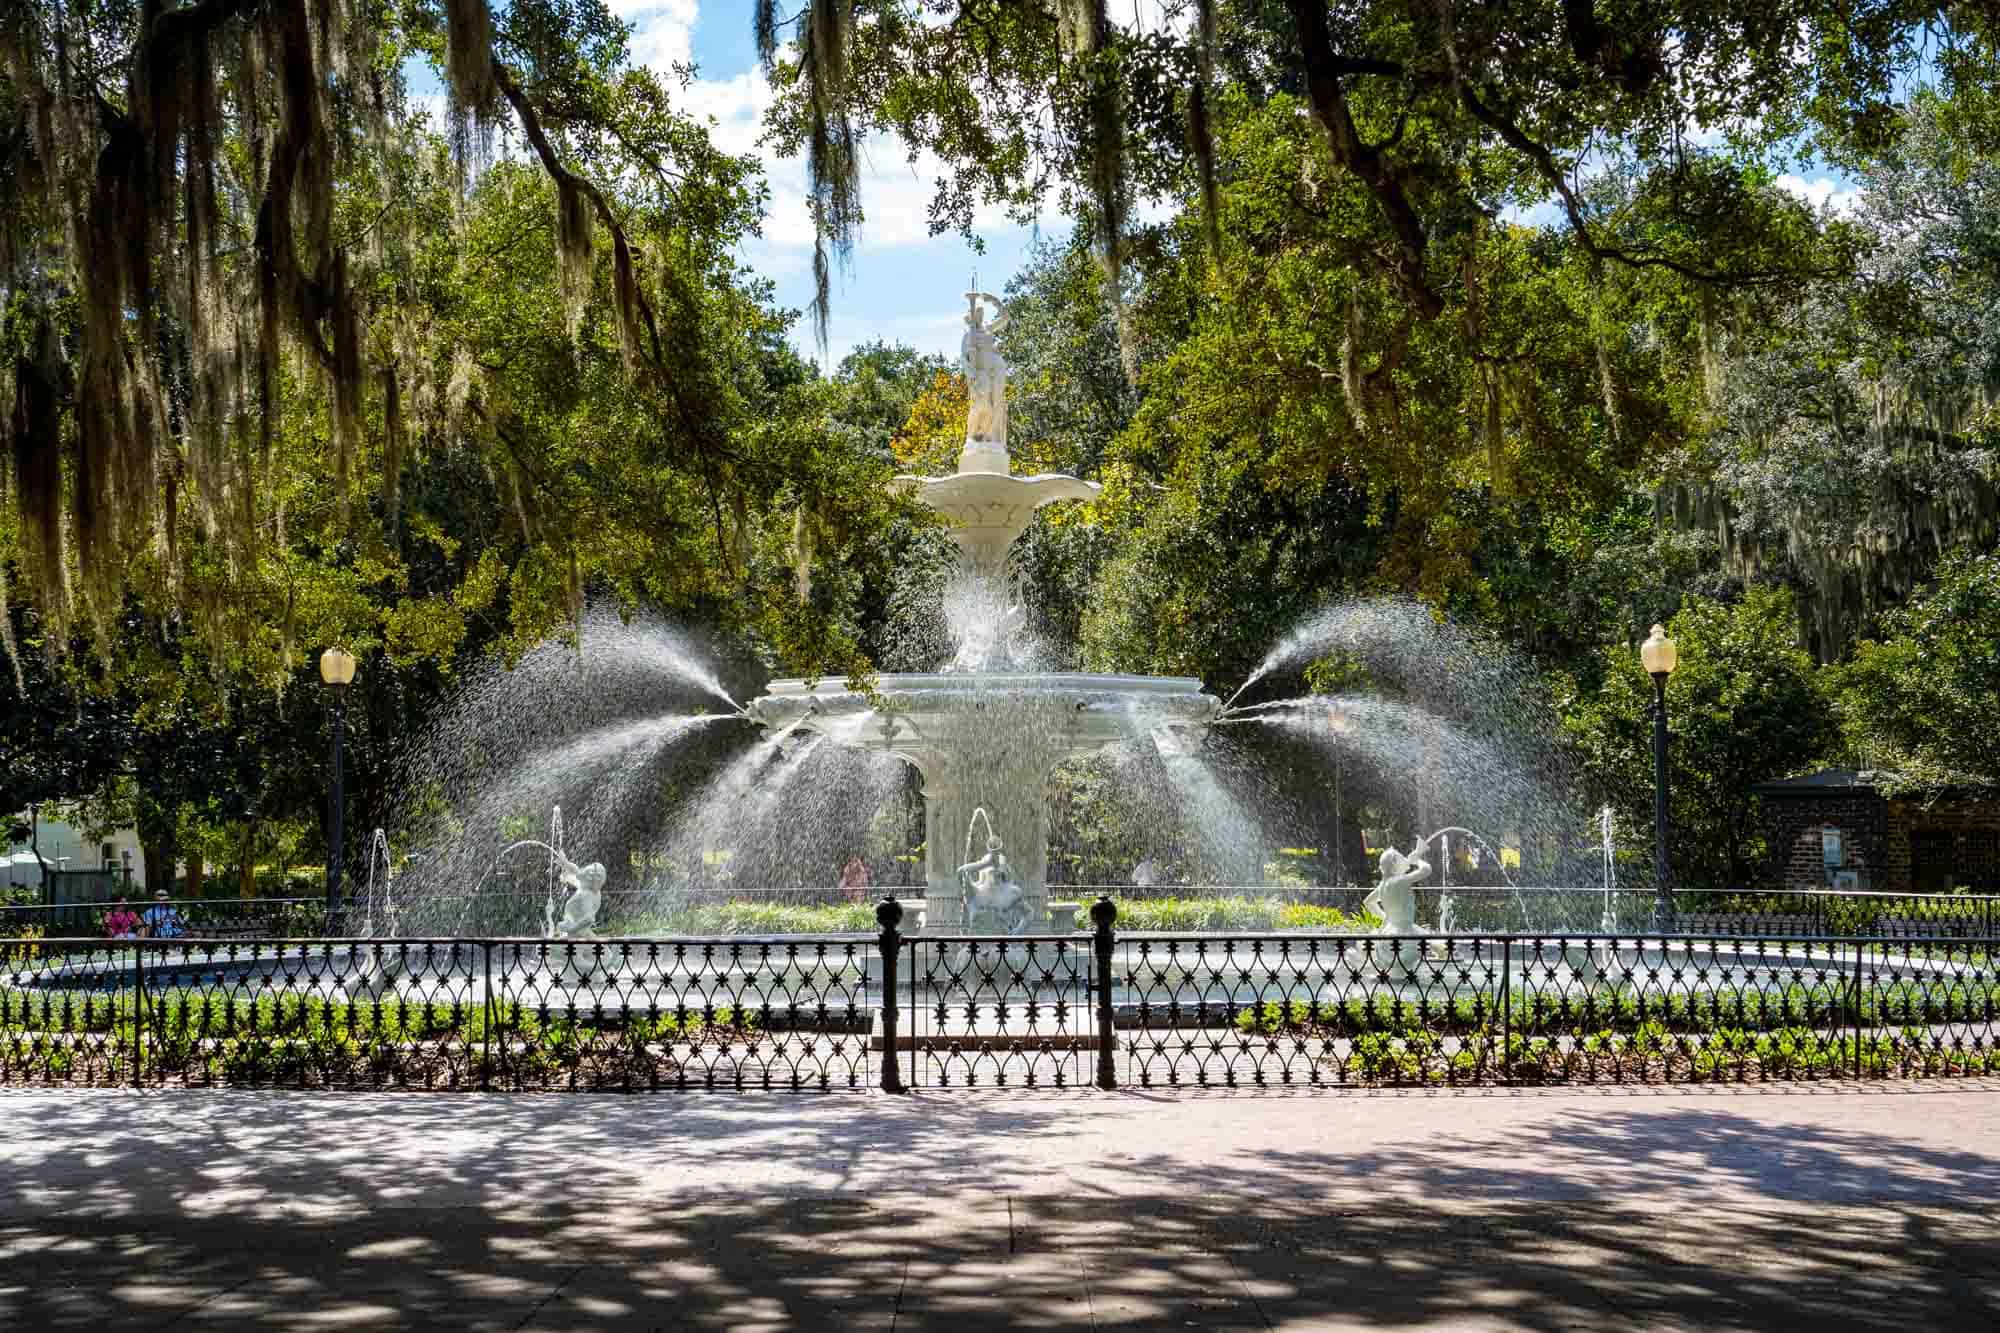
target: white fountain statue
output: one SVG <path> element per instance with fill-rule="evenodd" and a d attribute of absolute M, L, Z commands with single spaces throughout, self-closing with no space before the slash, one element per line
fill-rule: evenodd
<path fill-rule="evenodd" d="M 1011 471 L 1007 442 L 1006 364 L 996 337 L 1007 328 L 1008 316 L 998 298 L 976 291 L 967 293 L 968 309 L 961 345 L 960 362 L 968 388 L 968 417 L 966 438 L 960 461 L 960 473 L 978 472 L 1005 475 Z M 981 300 L 992 304 L 996 316 L 990 326 L 985 324 Z"/>
<path fill-rule="evenodd" d="M 571 891 L 562 906 L 560 918 L 554 924 L 551 933 L 554 938 L 596 938 L 596 920 L 602 906 L 603 890 L 608 873 L 602 863 L 593 862 L 579 866 L 563 857 L 559 879 Z"/>
<path fill-rule="evenodd" d="M 1407 855 L 1392 847 L 1383 851 L 1378 862 L 1380 881 L 1363 901 L 1363 910 L 1379 915 L 1383 922 L 1377 933 L 1395 935 L 1423 933 L 1417 923 L 1417 903 L 1414 887 L 1428 878 L 1434 869 L 1421 855 L 1429 839 L 1419 842 Z"/>
<path fill-rule="evenodd" d="M 983 808 L 974 811 L 974 822 L 985 820 L 988 835 L 985 856 L 958 865 L 957 874 L 963 892 L 964 924 L 968 930 L 989 930 L 995 933 L 1013 935 L 1024 933 L 1030 923 L 1031 911 L 1022 887 L 1016 879 L 1004 853 L 1002 841 L 993 831 L 990 819 Z M 972 833 L 968 826 L 966 856 L 970 855 Z"/>
<path fill-rule="evenodd" d="M 896 484 L 953 521 L 964 607 L 954 659 L 940 672 L 879 675 L 872 692 L 850 691 L 838 680 L 778 680 L 746 712 L 773 732 L 802 725 L 841 745 L 890 751 L 921 770 L 926 801 L 926 929 L 967 926 L 968 912 L 987 913 L 1007 905 L 979 898 L 980 886 L 962 878 L 952 853 L 977 808 L 992 811 L 992 824 L 1008 828 L 1005 881 L 998 875 L 1001 859 L 971 874 L 995 871 L 994 892 L 1018 890 L 1029 931 L 1049 923 L 1046 886 L 1049 772 L 1062 760 L 1133 740 L 1176 738 L 1182 743 L 1213 721 L 1220 704 L 1194 679 L 1027 671 L 1016 665 L 1011 641 L 1020 618 L 1019 599 L 1011 594 L 1007 567 L 1011 548 L 1040 506 L 1059 501 L 1096 499 L 1099 484 L 1063 474 L 1014 475 L 1007 446 L 1007 367 L 996 336 L 1008 323 L 1001 301 L 987 293 L 969 292 L 961 359 L 970 392 L 967 430 L 956 473 L 941 477 L 902 476 Z"/>
<path fill-rule="evenodd" d="M 601 910 L 608 873 L 602 862 L 579 864 L 569 857 L 564 849 L 565 829 L 562 808 L 558 805 L 551 810 L 548 839 L 520 839 L 502 848 L 470 896 L 476 899 L 480 891 L 512 853 L 523 848 L 538 848 L 547 854 L 548 886 L 543 905 L 542 937 L 546 939 L 596 938 L 596 921 Z"/>

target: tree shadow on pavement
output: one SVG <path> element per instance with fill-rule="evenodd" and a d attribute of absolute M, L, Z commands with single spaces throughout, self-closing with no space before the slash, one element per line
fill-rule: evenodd
<path fill-rule="evenodd" d="M 2000 1158 L 1892 1134 L 1774 1122 L 1731 1103 L 1563 1102 L 1520 1122 L 1381 1143 L 1232 1133 L 1212 1152 L 1148 1140 L 1150 1099 L 407 1097 L 178 1093 L 1 1099 L 0 1328 L 305 1328 L 317 1325 L 492 1328 L 1167 1327 L 1769 1328 L 1777 1325 L 1900 1328 L 2000 1327 Z M 1210 1098 L 1211 1123 L 1257 1116 L 1265 1098 Z M 1297 1104 L 1338 1127 L 1342 1101 Z M 1113 1140 L 1086 1138 L 1094 1109 L 1115 1127 Z M 1475 1111 L 1458 1101 L 1435 1119 Z"/>
<path fill-rule="evenodd" d="M 1159 1327 L 1435 1326 L 1548 1330 L 1584 1328 L 1992 1328 L 2000 1318 L 1993 1210 L 1906 1205 L 1842 1206 L 1814 1215 L 1736 1208 L 1647 1215 L 1596 1202 L 1557 1209 L 1520 1202 L 1477 1208 L 1397 1202 L 1337 1213 L 1298 1199 L 1261 1204 L 1172 1194 L 1099 1201 L 1044 1197 L 970 1207 L 916 1197 L 704 1200 L 665 1210 L 579 1203 L 558 1209 L 396 1208 L 357 1218 L 300 1220 L 280 1227 L 244 1217 L 98 1219 L 66 1217 L 0 1226 L 0 1321 L 19 1329 L 403 1327 L 501 1329 Z"/>

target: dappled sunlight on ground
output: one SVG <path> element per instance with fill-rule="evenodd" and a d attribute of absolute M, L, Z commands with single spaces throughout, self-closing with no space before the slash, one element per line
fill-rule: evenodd
<path fill-rule="evenodd" d="M 662 1328 L 1003 1326 L 1138 1328 L 1198 1326 L 1769 1327 L 1812 1320 L 1836 1326 L 1990 1327 L 2000 1319 L 2000 1087 L 1939 1090 L 1450 1094 L 723 1097 L 402 1096 L 212 1093 L 16 1093 L 0 1103 L 0 1326 Z"/>

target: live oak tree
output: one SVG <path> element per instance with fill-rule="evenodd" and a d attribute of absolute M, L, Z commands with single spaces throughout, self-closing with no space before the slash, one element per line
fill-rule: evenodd
<path fill-rule="evenodd" d="M 886 490 L 888 455 L 840 419 L 850 398 L 783 346 L 789 319 L 732 258 L 764 203 L 753 162 L 721 155 L 677 105 L 680 84 L 628 64 L 624 28 L 603 6 L 524 0 L 508 5 L 146 1 L 137 4 L 8 6 L 0 16 L 0 529 L 0 621 L 12 704 L 0 713 L 8 807 L 46 796 L 116 795 L 141 820 L 154 859 L 171 865 L 182 833 L 228 826 L 248 862 L 260 827 L 317 820 L 324 805 L 324 715 L 311 660 L 330 641 L 370 652 L 349 718 L 356 826 L 379 822 L 386 747 L 414 731 L 465 659 L 515 652 L 571 624 L 585 594 L 671 607 L 798 671 L 862 672 L 860 606 L 885 557 L 874 535 L 912 517 Z M 444 71 L 452 105 L 443 127 L 426 120 L 402 78 L 413 59 Z M 811 597 L 794 595 L 800 527 L 813 534 Z"/>
<path fill-rule="evenodd" d="M 625 27 L 601 2 L 450 0 L 391 6 L 361 0 L 139 0 L 130 4 L 9 6 L 0 22 L 0 389 L 9 457 L 0 530 L 0 592 L 34 601 L 59 649 L 79 627 L 104 651 L 133 598 L 164 640 L 191 628 L 219 668 L 282 684 L 308 648 L 336 639 L 447 660 L 476 618 L 498 619 L 515 647 L 563 625 L 592 585 L 741 623 L 796 614 L 757 571 L 775 564 L 802 505 L 825 530 L 859 533 L 887 502 L 839 499 L 858 460 L 846 444 L 800 450 L 801 433 L 823 432 L 825 404 L 806 404 L 784 431 L 764 429 L 790 385 L 774 354 L 786 321 L 735 269 L 733 245 L 757 224 L 763 193 L 750 161 L 724 156 L 677 106 L 679 84 L 628 63 Z M 410 61 L 432 65 L 449 91 L 442 133 L 404 83 Z M 811 666 L 853 667 L 841 642 L 796 633 Z"/>
<path fill-rule="evenodd" d="M 1951 784 L 2000 787 L 2000 734 L 1993 725 L 1993 711 L 2000 694 L 2000 553 L 1958 550 L 1939 563 L 1934 582 L 1884 618 L 1881 636 L 1860 642 L 1849 664 L 1833 675 L 1857 764 L 1895 775 L 1883 781 L 1931 791 Z"/>
<path fill-rule="evenodd" d="M 1950 77 L 1977 79 L 1988 53 L 1982 20 L 1937 4 L 1801 1 L 1772 5 L 1576 0 L 1494 4 L 1454 0 L 1383 0 L 1332 9 L 1321 0 L 1196 0 L 1165 7 L 1168 21 L 1155 31 L 1132 27 L 1108 0 L 807 0 L 795 10 L 758 0 L 754 19 L 765 59 L 789 93 L 773 112 L 781 143 L 807 155 L 822 282 L 863 221 L 856 144 L 880 131 L 946 163 L 932 207 L 933 227 L 969 229 L 976 209 L 993 201 L 1029 214 L 1050 193 L 1091 214 L 1113 272 L 1123 259 L 1134 198 L 1181 190 L 1203 201 L 1211 244 L 1220 244 L 1214 197 L 1228 170 L 1215 153 L 1213 96 L 1227 86 L 1260 103 L 1280 94 L 1298 99 L 1329 168 L 1325 181 L 1357 219 L 1355 259 L 1389 283 L 1415 318 L 1435 321 L 1451 307 L 1465 241 L 1501 206 L 1552 198 L 1579 248 L 1594 264 L 1662 270 L 1717 288 L 1786 282 L 1813 265 L 1745 234 L 1741 191 L 1702 140 L 1718 129 L 1763 142 L 1821 133 L 1865 141 L 1890 122 L 1896 80 L 1930 54 Z M 1578 183 L 1586 159 L 1647 161 L 1650 187 L 1640 209 L 1605 208 Z"/>
<path fill-rule="evenodd" d="M 1822 661 L 1838 660 L 1883 610 L 1897 606 L 1928 580 L 1940 555 L 1959 547 L 1989 549 L 2000 530 L 2000 264 L 1993 237 L 2000 218 L 2000 170 L 1991 154 L 1995 122 L 1980 98 L 1949 98 L 1921 89 L 1898 120 L 1899 133 L 1853 163 L 1852 220 L 1870 239 L 1854 275 L 1804 285 L 1787 299 L 1764 302 L 1753 320 L 1736 311 L 1717 328 L 1716 429 L 1669 462 L 1671 512 L 1679 524 L 1711 534 L 1728 567 L 1742 577 L 1782 580 L 1798 591 L 1802 630 Z"/>

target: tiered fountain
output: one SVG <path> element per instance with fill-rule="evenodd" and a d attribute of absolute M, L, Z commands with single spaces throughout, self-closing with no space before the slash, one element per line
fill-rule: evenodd
<path fill-rule="evenodd" d="M 831 681 L 777 680 L 747 711 L 774 732 L 801 725 L 842 746 L 877 749 L 897 755 L 920 770 L 926 802 L 926 924 L 933 928 L 1007 927 L 1039 932 L 1051 924 L 1046 891 L 1049 774 L 1059 761 L 1150 736 L 1170 750 L 1184 745 L 1216 716 L 1221 704 L 1193 678 L 1022 671 L 1013 631 L 1020 618 L 1007 569 L 1011 548 L 1041 505 L 1096 497 L 1098 484 L 1062 474 L 1015 476 L 1006 440 L 1005 366 L 994 334 L 1005 327 L 1005 313 L 987 327 L 980 302 L 1001 303 L 985 293 L 970 293 L 961 357 L 969 388 L 968 426 L 957 472 L 944 477 L 898 477 L 925 504 L 952 519 L 958 548 L 958 652 L 948 669 L 938 673 L 881 675 L 873 691 L 857 693 Z M 1027 911 L 1011 922 L 985 920 L 967 908 L 969 889 L 960 867 L 1002 847 Z M 963 842 L 978 810 L 985 811 L 991 836 L 969 847 Z M 1066 927 L 1070 912 L 1058 911 L 1053 924 Z"/>
<path fill-rule="evenodd" d="M 1447 760 L 1461 776 L 1458 806 L 1488 790 L 1537 783 L 1532 764 L 1409 703 L 1311 696 L 1226 710 L 1196 679 L 1035 671 L 1021 645 L 1007 562 L 1014 544 L 1040 505 L 1095 497 L 1098 486 L 1067 475 L 1015 476 L 1007 448 L 1006 367 L 980 305 L 995 298 L 971 294 L 962 357 L 971 396 L 967 432 L 955 474 L 898 481 L 953 522 L 960 565 L 951 605 L 957 652 L 944 671 L 880 676 L 871 690 L 782 679 L 740 713 L 714 676 L 670 639 L 637 635 L 595 649 L 609 664 L 585 692 L 568 649 L 500 677 L 439 728 L 439 749 L 465 755 L 460 774 L 496 790 L 487 798 L 420 768 L 414 792 L 458 791 L 473 813 L 455 818 L 422 869 L 390 884 L 387 838 L 377 833 L 355 927 L 368 940 L 340 968 L 284 971 L 277 955 L 202 952 L 157 962 L 166 984 L 213 985 L 249 972 L 323 995 L 506 996 L 538 1009 L 605 1014 L 826 1001 L 840 1008 L 899 1013 L 900 1041 L 960 1044 L 1021 1039 L 1009 1022 L 1046 1020 L 1032 1040 L 1051 1049 L 1097 1040 L 1077 1018 L 1092 955 L 1073 938 L 983 946 L 942 940 L 917 950 L 896 994 L 884 993 L 885 960 L 863 939 L 659 946 L 599 937 L 608 866 L 573 861 L 558 807 L 545 840 L 517 837 L 494 859 L 487 839 L 551 792 L 648 798 L 659 787 L 622 777 L 701 725 L 749 720 L 766 730 L 714 779 L 690 820 L 693 851 L 705 854 L 711 829 L 730 822 L 739 841 L 768 836 L 799 757 L 770 773 L 789 732 L 816 732 L 812 747 L 892 754 L 920 770 L 927 804 L 925 927 L 945 934 L 1062 935 L 1074 928 L 1073 906 L 1047 902 L 1048 780 L 1058 762 L 1129 742 L 1157 744 L 1177 778 L 1229 805 L 1197 752 L 1213 726 L 1250 725 L 1342 736 L 1396 777 L 1432 781 Z M 1229 1026 L 1244 1006 L 1274 999 L 1340 1002 L 1370 992 L 1411 998 L 1496 993 L 1513 984 L 1486 941 L 1454 939 L 1452 896 L 1440 881 L 1436 911 L 1420 914 L 1418 896 L 1451 862 L 1449 838 L 1484 841 L 1457 825 L 1380 854 L 1368 910 L 1381 921 L 1375 938 L 1207 956 L 1120 933 L 1114 983 L 1096 996 L 1124 1023 L 1193 1003 L 1197 1021 Z M 1540 984 L 1573 992 L 1704 959 L 1728 964 L 1715 982 L 1675 977 L 1675 986 L 1796 987 L 1805 974 L 1846 969 L 1855 955 L 1788 945 L 1608 942 L 1557 941 L 1537 954 Z M 1429 672 L 1495 681 L 1486 713 L 1512 717 L 1485 649 L 1444 638 L 1426 610 L 1378 604 L 1328 610 L 1323 627 L 1282 642 L 1251 679 L 1320 650 L 1378 644 Z M 524 717 L 561 720 L 578 697 L 598 698 L 621 679 L 632 711 L 591 714 L 592 729 L 510 747 L 495 777 L 491 740 L 516 738 Z M 655 715 L 663 648 L 674 676 L 730 703 L 728 714 Z M 110 959 L 16 976 L 12 984 L 59 990 L 116 984 L 128 964 Z M 1619 929 L 1609 813 L 1601 823 L 1605 872 L 1588 917 L 1555 926 L 1582 935 Z M 385 947 L 384 936 L 495 936 L 525 929 L 547 940 L 494 940 L 482 952 L 451 946 Z M 511 898 L 489 892 L 501 861 L 520 850 L 541 864 Z M 1537 926 L 1519 889 L 1517 918 Z"/>

